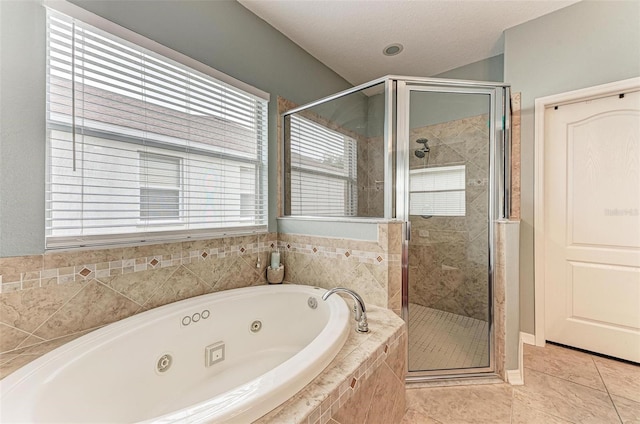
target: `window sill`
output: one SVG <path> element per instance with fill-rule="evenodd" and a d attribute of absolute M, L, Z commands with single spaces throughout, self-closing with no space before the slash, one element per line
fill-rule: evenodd
<path fill-rule="evenodd" d="M 47 245 L 45 248 L 45 253 L 70 251 L 80 251 L 84 250 L 121 248 L 148 245 L 170 243 L 176 243 L 219 238 L 245 236 L 268 233 L 268 228 L 266 224 L 261 226 L 241 227 L 214 230 L 210 229 L 206 230 L 179 231 L 171 232 L 161 232 L 142 234 L 114 235 L 106 235 L 86 237 L 82 238 L 78 237 L 52 237 L 47 240 Z"/>

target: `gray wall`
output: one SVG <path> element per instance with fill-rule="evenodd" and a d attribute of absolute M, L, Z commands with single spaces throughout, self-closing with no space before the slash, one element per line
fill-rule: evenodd
<path fill-rule="evenodd" d="M 432 92 L 421 92 L 411 94 L 410 107 L 410 129 L 420 128 L 490 113 L 491 108 L 491 99 L 489 94 L 448 93 Z"/>
<path fill-rule="evenodd" d="M 440 93 L 428 93 L 429 101 L 412 101 L 410 113 L 411 128 L 422 127 L 456 120 L 488 113 L 489 105 L 489 96 Z M 451 70 L 432 76 L 436 78 L 503 82 L 503 55 L 498 55 Z"/>
<path fill-rule="evenodd" d="M 437 78 L 460 79 L 497 82 L 503 82 L 504 68 L 504 56 L 502 54 L 469 64 L 432 76 Z"/>
<path fill-rule="evenodd" d="M 276 230 L 276 141 L 276 100 L 279 95 L 301 104 L 347 89 L 351 85 L 288 39 L 235 1 L 133 1 L 71 0 L 75 4 L 267 92 L 271 93 L 269 128 L 270 231 Z M 0 0 L 0 116 L 2 125 L 0 132 L 0 256 L 39 254 L 44 251 L 45 160 L 45 12 L 39 1 L 33 0 L 14 1 Z"/>
<path fill-rule="evenodd" d="M 35 1 L 24 2 L 0 1 L 0 256 L 42 253 L 44 247 L 45 187 L 45 55 L 45 9 Z"/>
<path fill-rule="evenodd" d="M 597 2 L 583 1 L 569 7 L 509 29 L 505 33 L 505 81 L 511 84 L 512 92 L 522 92 L 521 166 L 522 202 L 521 206 L 520 277 L 521 331 L 534 334 L 534 241 L 533 215 L 534 207 L 534 171 L 533 167 L 534 149 L 534 102 L 536 98 L 633 77 L 640 76 L 640 1 Z"/>

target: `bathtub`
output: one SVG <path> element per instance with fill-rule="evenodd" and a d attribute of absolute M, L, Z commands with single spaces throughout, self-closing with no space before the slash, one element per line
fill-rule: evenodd
<path fill-rule="evenodd" d="M 0 422 L 113 423 L 135 422 L 150 423 L 247 423 L 257 419 L 294 395 L 322 371 L 342 347 L 352 326 L 349 310 L 341 296 L 333 296 L 326 301 L 320 299 L 325 289 L 296 285 L 280 285 L 243 288 L 196 297 L 147 311 L 92 332 L 44 355 L 0 381 Z"/>

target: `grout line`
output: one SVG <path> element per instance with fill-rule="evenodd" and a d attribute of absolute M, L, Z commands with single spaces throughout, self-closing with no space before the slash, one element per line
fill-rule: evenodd
<path fill-rule="evenodd" d="M 155 295 L 157 293 L 158 293 L 181 267 L 183 267 L 188 270 L 184 265 L 180 265 L 172 272 L 161 282 L 155 287 L 147 297 L 144 302 L 140 307 L 135 313 L 136 314 L 141 313 L 139 312 L 144 309 L 149 302 Z"/>
<path fill-rule="evenodd" d="M 570 380 L 566 378 L 561 377 L 557 375 L 552 374 L 532 368 L 528 367 L 525 364 L 524 368 L 528 369 L 531 371 L 549 376 L 553 378 L 565 381 L 574 384 L 602 393 L 609 393 L 606 389 L 606 384 L 605 387 L 605 391 L 600 390 L 582 383 Z"/>
<path fill-rule="evenodd" d="M 471 366 L 480 359 L 487 354 L 486 335 L 486 323 L 476 319 L 418 305 L 412 304 L 410 308 L 409 331 L 409 349 L 410 363 L 416 363 L 430 369 L 437 367 L 450 368 L 460 368 Z"/>
<path fill-rule="evenodd" d="M 24 339 L 23 339 L 13 348 L 9 350 L 0 352 L 0 354 L 10 353 L 16 350 L 22 349 L 21 344 L 28 340 L 32 335 L 30 332 L 26 331 L 15 326 L 9 324 L 5 322 L 2 322 L 1 324 L 10 328 L 16 330 L 21 333 L 26 335 Z M 33 336 L 39 338 L 41 338 L 37 336 Z"/>
<path fill-rule="evenodd" d="M 614 357 L 609 355 L 591 351 L 584 349 L 547 340 L 546 343 L 554 346 L 564 348 L 564 349 L 583 353 L 588 355 L 594 358 L 601 358 L 637 366 L 638 363 L 628 360 Z"/>
<path fill-rule="evenodd" d="M 53 316 L 59 312 L 73 299 L 81 292 L 85 289 L 88 285 L 86 281 L 77 282 L 81 287 L 74 293 L 64 302 L 63 302 L 61 306 L 52 313 L 39 325 L 30 333 L 30 337 L 31 336 L 37 337 L 42 339 L 42 337 L 35 335 L 35 332 L 45 325 Z M 44 339 L 47 341 L 52 339 Z"/>
<path fill-rule="evenodd" d="M 120 292 L 114 288 L 108 285 L 99 279 L 98 278 L 94 278 L 95 281 L 100 285 L 114 292 L 116 295 L 121 296 L 135 304 L 140 307 L 140 303 L 132 299 L 123 293 Z"/>
<path fill-rule="evenodd" d="M 535 411 L 542 413 L 543 415 L 547 415 L 558 419 L 564 421 L 574 424 L 582 424 L 565 417 L 554 414 L 545 409 L 541 409 L 528 405 L 524 405 L 527 407 Z M 514 392 L 515 394 L 515 389 Z"/>
<path fill-rule="evenodd" d="M 611 394 L 604 379 L 601 374 L 596 362 L 593 356 L 589 357 L 592 361 L 605 388 L 607 394 L 621 423 L 625 423 L 624 422 L 613 399 Z"/>
<path fill-rule="evenodd" d="M 513 422 L 514 417 L 514 413 L 515 397 L 515 390 L 512 389 L 511 392 L 511 403 L 510 414 L 510 418 L 509 422 L 512 424 Z"/>

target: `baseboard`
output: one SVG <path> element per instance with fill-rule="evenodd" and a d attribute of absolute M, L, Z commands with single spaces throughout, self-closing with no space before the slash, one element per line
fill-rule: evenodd
<path fill-rule="evenodd" d="M 521 369 L 518 369 L 514 370 L 506 370 L 506 372 L 507 382 L 512 385 L 524 385 L 524 381 Z"/>
<path fill-rule="evenodd" d="M 524 344 L 535 345 L 536 345 L 535 336 L 535 335 L 528 333 L 520 332 L 520 338 Z"/>
<path fill-rule="evenodd" d="M 523 344 L 535 345 L 535 336 L 529 333 L 519 332 L 518 357 L 518 369 L 512 370 L 506 370 L 506 379 L 509 384 L 514 385 L 524 385 L 524 366 L 523 361 L 524 349 Z"/>

